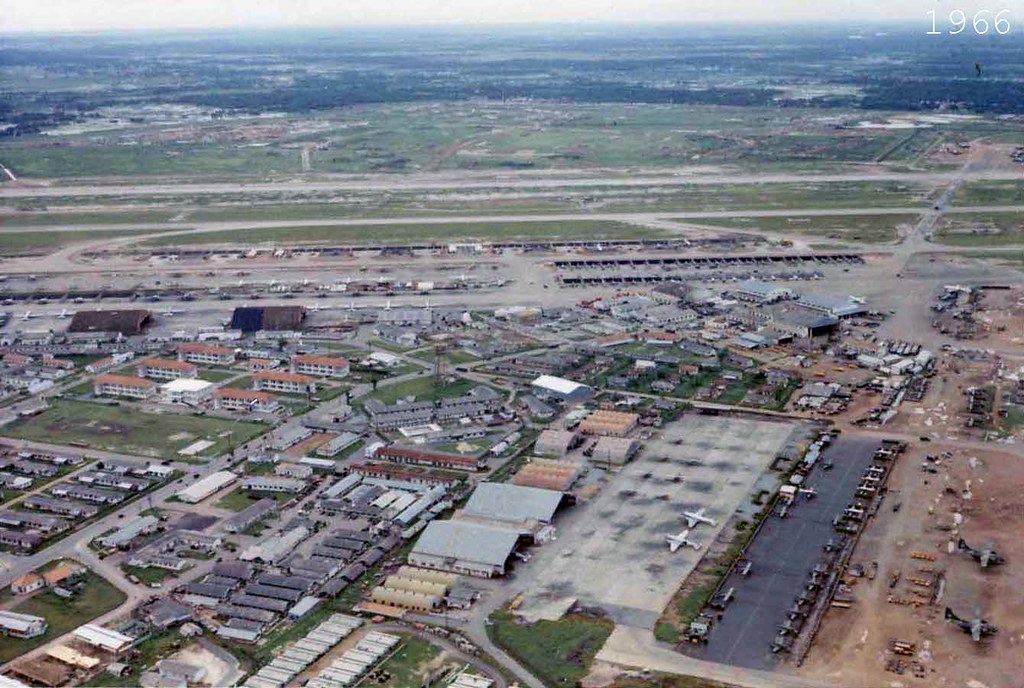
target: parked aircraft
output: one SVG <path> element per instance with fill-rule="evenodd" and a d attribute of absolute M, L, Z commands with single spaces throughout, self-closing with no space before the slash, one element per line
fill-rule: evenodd
<path fill-rule="evenodd" d="M 665 535 L 671 552 L 677 552 L 681 547 L 688 546 L 695 550 L 699 550 L 703 544 L 687 539 L 691 530 L 687 529 L 675 535 Z"/>
<path fill-rule="evenodd" d="M 689 528 L 693 528 L 700 524 L 706 524 L 713 527 L 718 525 L 718 521 L 705 515 L 706 508 L 701 508 L 695 511 L 684 511 L 683 515 L 687 522 Z"/>

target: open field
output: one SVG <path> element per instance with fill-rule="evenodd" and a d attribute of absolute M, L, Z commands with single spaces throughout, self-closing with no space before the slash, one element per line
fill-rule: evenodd
<path fill-rule="evenodd" d="M 85 232 L 81 231 L 42 231 L 8 232 L 0 233 L 0 254 L 13 254 L 56 249 L 75 242 L 87 241 L 92 239 L 115 238 L 144 234 L 151 234 L 158 230 L 134 230 L 98 229 Z"/>
<path fill-rule="evenodd" d="M 854 124 L 859 116 L 851 111 L 834 111 L 828 119 L 814 109 L 655 104 L 536 103 L 528 105 L 494 102 L 482 103 L 383 104 L 318 112 L 316 116 L 289 115 L 269 121 L 242 117 L 219 121 L 193 121 L 189 129 L 147 124 L 115 126 L 122 145 L 111 145 L 109 138 L 69 128 L 43 139 L 28 137 L 0 144 L 0 160 L 22 178 L 84 178 L 107 176 L 201 175 L 211 178 L 285 175 L 303 172 L 402 172 L 418 170 L 494 170 L 668 166 L 693 163 L 738 165 L 749 168 L 779 169 L 797 165 L 819 169 L 850 163 L 912 162 L 942 134 L 939 130 L 912 132 L 882 128 L 835 128 L 836 121 Z M 304 169 L 300 149 L 307 147 L 309 167 Z M 266 145 L 252 146 L 239 139 L 262 141 Z M 1013 130 L 1008 122 L 1000 130 Z"/>
<path fill-rule="evenodd" d="M 956 246 L 973 247 L 983 247 L 1019 244 L 1024 242 L 1024 213 L 965 213 L 946 217 L 942 219 L 935 233 L 935 238 L 939 243 Z"/>
<path fill-rule="evenodd" d="M 849 241 L 869 243 L 885 243 L 895 241 L 900 227 L 911 227 L 920 219 L 915 215 L 858 215 L 825 217 L 819 216 L 803 216 L 795 215 L 788 217 L 769 217 L 763 218 L 741 217 L 724 220 L 711 219 L 696 221 L 702 225 L 719 226 L 742 230 L 752 230 L 822 237 L 840 241 Z"/>
<path fill-rule="evenodd" d="M 395 384 L 381 387 L 367 396 L 360 399 L 363 403 L 370 399 L 376 399 L 387 405 L 395 404 L 399 399 L 411 396 L 415 397 L 417 401 L 434 401 L 444 398 L 461 396 L 478 384 L 468 380 L 459 379 L 449 385 L 437 386 L 432 376 L 425 376 Z"/>
<path fill-rule="evenodd" d="M 294 495 L 283 493 L 252 493 L 239 487 L 226 495 L 214 504 L 215 507 L 226 509 L 237 512 L 241 511 L 264 498 L 269 497 L 280 502 L 285 502 L 291 499 Z"/>
<path fill-rule="evenodd" d="M 245 442 L 268 431 L 269 427 L 258 423 L 229 421 L 214 418 L 144 412 L 126 405 L 117 406 L 69 400 L 55 399 L 43 414 L 20 420 L 4 428 L 3 434 L 9 437 L 50 443 L 83 445 L 95 449 L 163 459 L 182 459 L 176 452 L 204 438 L 215 443 L 200 455 L 211 458 L 227 451 L 230 446 Z"/>
<path fill-rule="evenodd" d="M 1005 180 L 999 181 L 974 181 L 966 183 L 959 188 L 951 203 L 955 206 L 1004 205 L 1015 205 L 1024 203 L 1024 181 Z"/>
<path fill-rule="evenodd" d="M 0 662 L 6 662 L 67 632 L 119 606 L 126 598 L 123 593 L 99 575 L 89 571 L 80 578 L 84 584 L 80 591 L 71 600 L 65 600 L 48 591 L 42 591 L 13 607 L 11 611 L 44 617 L 48 623 L 48 630 L 42 635 L 35 638 L 24 640 L 5 639 L 0 645 Z"/>
<path fill-rule="evenodd" d="M 419 638 L 406 636 L 397 651 L 378 668 L 383 676 L 387 676 L 386 681 L 373 683 L 381 688 L 403 688 L 420 685 L 425 681 L 430 674 L 445 665 L 443 651 L 427 641 Z"/>

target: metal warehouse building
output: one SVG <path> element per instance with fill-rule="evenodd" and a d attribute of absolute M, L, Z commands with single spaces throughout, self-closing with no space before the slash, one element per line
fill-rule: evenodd
<path fill-rule="evenodd" d="M 478 485 L 462 511 L 462 515 L 502 521 L 516 524 L 531 522 L 546 524 L 551 522 L 563 498 L 563 493 L 556 491 L 504 483 L 485 482 Z"/>
<path fill-rule="evenodd" d="M 454 521 L 433 521 L 426 527 L 407 559 L 414 566 L 453 572 L 482 577 L 491 577 L 505 575 L 507 563 L 519 543 L 519 534 L 513 530 L 474 523 Z"/>
<path fill-rule="evenodd" d="M 549 375 L 542 375 L 532 381 L 531 386 L 536 395 L 556 398 L 568 402 L 581 402 L 590 400 L 593 396 L 593 389 L 587 386 L 567 379 Z"/>

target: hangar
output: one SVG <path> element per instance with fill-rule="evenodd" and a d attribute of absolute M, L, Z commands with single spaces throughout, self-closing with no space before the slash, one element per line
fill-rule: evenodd
<path fill-rule="evenodd" d="M 487 525 L 449 520 L 431 522 L 424 530 L 408 558 L 410 565 L 482 577 L 491 577 L 505 575 L 506 565 L 518 545 L 520 536 L 516 531 Z"/>
<path fill-rule="evenodd" d="M 462 511 L 462 515 L 512 523 L 535 522 L 545 524 L 551 523 L 555 513 L 561 504 L 564 496 L 561 492 L 546 489 L 503 483 L 485 482 L 478 485 Z"/>
<path fill-rule="evenodd" d="M 134 309 L 130 310 L 97 310 L 79 311 L 75 313 L 68 328 L 68 333 L 117 333 L 124 336 L 130 336 L 142 334 L 144 328 L 151 318 L 151 311 L 143 309 Z"/>
<path fill-rule="evenodd" d="M 244 334 L 260 331 L 291 331 L 299 329 L 306 313 L 305 308 L 301 306 L 258 306 L 254 307 L 241 307 L 234 309 L 230 325 L 231 329 L 241 330 Z"/>

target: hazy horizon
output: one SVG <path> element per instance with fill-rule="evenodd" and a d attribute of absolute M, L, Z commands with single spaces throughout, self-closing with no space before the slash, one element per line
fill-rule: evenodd
<path fill-rule="evenodd" d="M 835 0 L 825 3 L 802 0 L 733 0 L 715 5 L 687 0 L 643 0 L 633 3 L 568 0 L 553 4 L 547 0 L 522 0 L 513 6 L 501 0 L 378 0 L 369 6 L 361 0 L 172 0 L 161 2 L 138 0 L 41 0 L 31 3 L 11 3 L 0 18 L 0 34 L 130 32 L 253 29 L 327 29 L 472 28 L 521 27 L 574 24 L 581 26 L 679 26 L 696 25 L 712 27 L 817 24 L 835 26 L 905 25 L 909 22 L 919 22 L 924 32 L 930 27 L 929 9 L 941 15 L 954 9 L 966 11 L 1010 9 L 1016 19 L 1024 19 L 1024 0 L 1005 2 L 922 0 Z"/>

